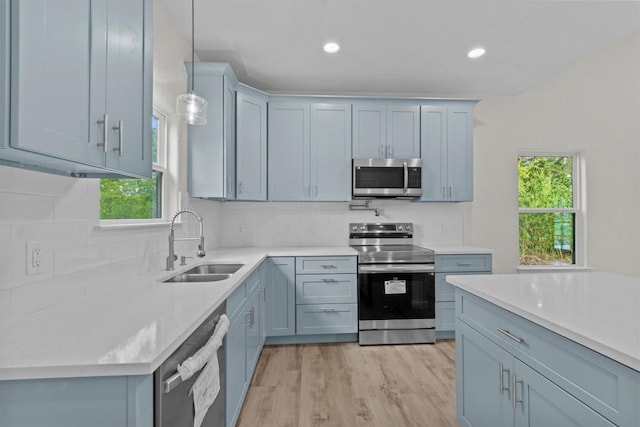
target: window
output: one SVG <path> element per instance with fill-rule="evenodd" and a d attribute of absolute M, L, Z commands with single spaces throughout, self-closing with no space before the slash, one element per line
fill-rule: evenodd
<path fill-rule="evenodd" d="M 518 156 L 518 194 L 519 216 L 519 265 L 549 265 L 564 266 L 575 265 L 578 254 L 576 250 L 580 224 L 580 213 L 578 199 L 578 154 L 533 154 Z"/>
<path fill-rule="evenodd" d="M 100 220 L 147 220 L 163 218 L 163 184 L 166 171 L 166 116 L 154 110 L 152 121 L 152 177 L 148 179 L 100 179 Z"/>

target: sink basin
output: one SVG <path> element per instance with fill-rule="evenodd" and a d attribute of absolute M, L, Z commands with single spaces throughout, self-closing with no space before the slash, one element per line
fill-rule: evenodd
<path fill-rule="evenodd" d="M 163 281 L 166 283 L 169 282 L 212 282 L 225 280 L 231 277 L 231 274 L 196 274 L 183 273 Z"/>
<path fill-rule="evenodd" d="M 238 271 L 245 264 L 206 264 L 194 267 L 186 271 L 184 274 L 228 274 L 230 275 Z"/>
<path fill-rule="evenodd" d="M 197 266 L 163 281 L 164 283 L 181 282 L 213 282 L 225 280 L 231 277 L 237 271 L 245 265 L 243 264 L 205 264 L 203 265 Z"/>

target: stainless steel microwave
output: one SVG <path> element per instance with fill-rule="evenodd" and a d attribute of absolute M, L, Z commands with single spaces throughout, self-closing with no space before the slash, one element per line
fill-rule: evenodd
<path fill-rule="evenodd" d="M 361 198 L 413 198 L 422 196 L 422 159 L 353 159 L 352 188 L 352 195 L 354 199 Z"/>

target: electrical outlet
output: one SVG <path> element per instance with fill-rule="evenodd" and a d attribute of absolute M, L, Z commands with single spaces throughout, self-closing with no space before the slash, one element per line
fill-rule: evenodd
<path fill-rule="evenodd" d="M 44 272 L 45 268 L 45 258 L 44 247 L 43 242 L 37 242 L 27 242 L 26 247 L 26 273 L 30 275 L 33 274 L 38 274 Z"/>

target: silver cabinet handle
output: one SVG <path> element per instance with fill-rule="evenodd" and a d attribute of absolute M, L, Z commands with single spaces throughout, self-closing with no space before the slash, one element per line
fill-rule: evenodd
<path fill-rule="evenodd" d="M 518 337 L 510 333 L 510 331 L 501 328 L 497 328 L 497 331 L 501 333 L 520 344 L 524 342 L 524 339 L 520 337 Z"/>
<path fill-rule="evenodd" d="M 124 136 L 123 121 L 119 120 L 117 126 L 112 127 L 113 130 L 117 130 L 119 134 L 118 141 L 118 147 L 113 149 L 114 152 L 117 151 L 119 152 L 119 156 L 122 157 L 124 153 Z"/>
<path fill-rule="evenodd" d="M 336 309 L 330 308 L 323 308 L 322 311 L 326 313 L 336 312 Z"/>
<path fill-rule="evenodd" d="M 321 267 L 325 269 L 335 269 L 338 267 L 335 265 L 322 265 Z"/>
<path fill-rule="evenodd" d="M 448 189 L 448 196 L 450 200 L 452 197 L 452 186 L 449 186 Z"/>
<path fill-rule="evenodd" d="M 325 279 L 327 278 L 323 279 L 322 278 L 323 282 L 328 283 L 334 283 L 338 281 L 335 279 Z"/>
<path fill-rule="evenodd" d="M 502 394 L 503 396 L 505 391 L 509 391 L 509 386 L 505 387 L 504 384 L 505 384 L 504 379 L 504 374 L 507 373 L 507 375 L 509 371 L 508 369 L 504 369 L 504 365 L 501 363 L 499 366 L 499 393 L 502 397 Z"/>
<path fill-rule="evenodd" d="M 242 192 L 242 183 L 240 183 L 242 182 L 238 183 L 238 194 L 241 194 Z"/>
<path fill-rule="evenodd" d="M 389 158 L 393 158 L 393 146 L 388 146 L 388 150 L 389 154 L 388 156 Z"/>
<path fill-rule="evenodd" d="M 460 266 L 471 266 L 472 264 L 473 263 L 468 263 L 458 262 L 457 265 Z"/>
<path fill-rule="evenodd" d="M 102 120 L 98 120 L 97 123 L 103 125 L 103 142 L 101 143 L 95 144 L 98 146 L 103 147 L 103 152 L 107 154 L 108 148 L 108 114 L 104 112 L 103 118 Z"/>
<path fill-rule="evenodd" d="M 518 383 L 523 384 L 522 380 L 518 381 L 516 377 L 516 376 L 515 372 L 512 376 L 512 384 L 513 396 L 512 405 L 515 410 L 516 408 L 518 403 L 523 403 L 523 399 L 518 399 L 517 394 L 517 385 Z"/>
<path fill-rule="evenodd" d="M 408 189 L 408 179 L 409 181 L 408 174 L 408 166 L 407 162 L 403 162 L 404 176 L 404 184 L 403 193 L 407 193 Z"/>
<path fill-rule="evenodd" d="M 318 189 L 318 185 L 315 185 L 314 188 L 314 198 L 317 198 L 318 196 L 319 191 Z"/>

